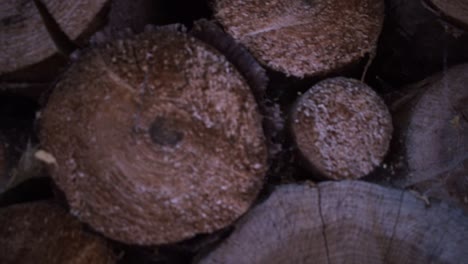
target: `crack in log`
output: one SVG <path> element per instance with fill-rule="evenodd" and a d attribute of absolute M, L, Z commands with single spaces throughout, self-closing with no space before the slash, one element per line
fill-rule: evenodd
<path fill-rule="evenodd" d="M 327 238 L 325 230 L 326 227 L 322 212 L 321 194 L 321 190 L 320 186 L 317 187 L 318 193 L 318 203 L 319 215 L 321 220 L 322 226 L 322 234 L 325 244 L 326 253 L 327 259 L 327 263 L 329 264 L 330 262 L 330 256 Z"/>
<path fill-rule="evenodd" d="M 44 3 L 40 0 L 33 0 L 34 3 L 49 34 L 49 35 L 57 48 L 62 54 L 68 56 L 75 50 L 79 48 L 63 31 L 58 23 L 49 11 Z"/>
<path fill-rule="evenodd" d="M 388 246 L 384 256 L 384 261 L 385 263 L 390 262 L 389 259 L 390 249 L 391 251 L 393 241 L 396 231 L 396 229 L 399 223 L 400 219 L 401 210 L 405 193 L 404 189 L 400 191 L 399 205 L 395 223 L 393 227 L 392 232 Z"/>

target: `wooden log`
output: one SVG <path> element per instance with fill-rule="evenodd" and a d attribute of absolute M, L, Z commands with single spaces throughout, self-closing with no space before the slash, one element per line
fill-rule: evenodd
<path fill-rule="evenodd" d="M 107 0 L 85 0 L 75 1 L 71 0 L 65 1 L 43 0 L 35 0 L 37 1 L 41 1 L 53 19 L 58 25 L 60 30 L 65 34 L 67 38 L 77 45 L 83 45 L 87 43 L 89 37 L 106 22 L 106 16 L 108 12 L 111 1 Z M 51 32 L 52 35 L 58 33 Z"/>
<path fill-rule="evenodd" d="M 249 85 L 256 100 L 263 118 L 263 126 L 268 146 L 270 162 L 270 169 L 279 164 L 278 155 L 281 150 L 278 139 L 283 130 L 285 122 L 278 104 L 269 99 L 266 93 L 267 87 L 270 82 L 265 70 L 248 51 L 243 45 L 234 40 L 231 36 L 224 32 L 220 26 L 213 21 L 209 21 L 204 19 L 201 19 L 194 22 L 190 34 L 214 47 L 226 57 L 236 68 L 246 80 Z"/>
<path fill-rule="evenodd" d="M 395 119 L 396 137 L 393 145 L 394 153 L 393 163 L 397 165 L 397 172 L 402 178 L 394 183 L 401 187 L 412 188 L 429 197 L 435 197 L 456 203 L 468 209 L 468 89 L 466 85 L 468 81 L 468 64 L 463 64 L 450 69 L 404 89 L 400 93 L 390 106 L 392 112 Z"/>
<path fill-rule="evenodd" d="M 320 176 L 331 179 L 355 179 L 365 176 L 381 163 L 388 149 L 392 135 L 392 122 L 390 114 L 382 99 L 368 86 L 356 80 L 339 77 L 322 81 L 311 88 L 299 98 L 293 107 L 290 119 L 290 130 L 297 148 L 307 167 Z"/>
<path fill-rule="evenodd" d="M 43 148 L 54 156 L 57 164 L 50 167 L 50 171 L 57 184 L 64 192 L 74 215 L 108 237 L 132 244 L 159 244 L 175 242 L 222 228 L 230 224 L 247 210 L 261 188 L 266 168 L 267 151 L 256 102 L 246 82 L 230 63 L 212 47 L 180 31 L 175 25 L 153 30 L 125 39 L 121 39 L 91 50 L 79 59 L 58 83 L 42 115 L 40 137 Z"/>
<path fill-rule="evenodd" d="M 467 30 L 468 30 L 468 2 L 461 0 L 424 0 L 425 3 L 435 12 L 443 18 L 450 22 Z"/>
<path fill-rule="evenodd" d="M 325 182 L 316 186 L 304 185 L 287 185 L 278 187 L 267 200 L 253 209 L 237 223 L 234 232 L 214 250 L 199 258 L 201 264 L 218 263 L 247 263 L 251 264 L 270 263 L 428 263 L 440 263 L 463 264 L 468 258 L 468 240 L 468 216 L 458 209 L 449 207 L 445 204 L 433 204 L 428 208 L 425 202 L 406 191 L 391 189 L 359 181 L 344 181 L 340 182 Z"/>
<path fill-rule="evenodd" d="M 277 0 L 261 1 L 257 0 L 245 1 L 217 0 L 213 2 L 214 17 L 223 25 L 224 29 L 238 41 L 245 45 L 262 64 L 276 71 L 282 72 L 288 76 L 303 77 L 319 76 L 335 71 L 358 61 L 368 53 L 373 53 L 376 48 L 376 44 L 383 22 L 384 2 L 380 0 L 366 0 L 344 1 L 339 0 L 317 1 L 307 1 L 297 0 L 293 1 Z"/>
<path fill-rule="evenodd" d="M 0 209 L 0 262 L 5 264 L 50 263 L 62 263 L 85 264 L 91 263 L 106 264 L 115 263 L 116 257 L 105 240 L 97 236 L 86 232 L 81 224 L 77 220 L 66 213 L 66 211 L 49 202 L 35 202 L 15 205 Z"/>
<path fill-rule="evenodd" d="M 24 83 L 29 81 L 34 83 L 50 81 L 54 79 L 59 71 L 66 63 L 69 55 L 77 46 L 84 44 L 86 39 L 101 25 L 102 15 L 109 0 L 63 1 L 37 0 L 33 1 L 15 0 L 7 0 L 0 3 L 0 40 L 0 48 L 2 52 L 0 56 L 0 74 L 2 82 Z"/>

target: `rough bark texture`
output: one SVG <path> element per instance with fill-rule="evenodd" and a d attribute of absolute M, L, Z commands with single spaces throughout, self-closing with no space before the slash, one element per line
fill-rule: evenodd
<path fill-rule="evenodd" d="M 218 0 L 213 3 L 214 16 L 234 38 L 245 45 L 261 63 L 274 70 L 282 72 L 289 76 L 301 77 L 323 75 L 344 67 L 363 58 L 365 54 L 374 52 L 383 21 L 384 2 L 380 0 L 363 0 L 343 1 L 339 0 L 317 1 L 307 1 L 297 0 L 293 1 L 279 0 L 262 1 L 258 0 L 241 1 L 237 0 Z"/>
<path fill-rule="evenodd" d="M 433 204 L 429 207 L 422 201 L 409 192 L 386 188 L 364 182 L 350 181 L 343 181 L 338 183 L 328 182 L 312 187 L 308 185 L 287 185 L 278 187 L 267 200 L 252 210 L 238 223 L 234 232 L 217 248 L 201 259 L 200 263 L 369 263 L 464 263 L 468 257 L 468 241 L 468 216 L 458 209 L 452 208 L 444 204 Z"/>
<path fill-rule="evenodd" d="M 266 168 L 267 153 L 257 105 L 247 83 L 229 62 L 218 52 L 204 43 L 169 27 L 147 32 L 128 39 L 121 39 L 92 50 L 81 57 L 58 84 L 43 113 L 41 139 L 44 148 L 56 157 L 58 165 L 51 168 L 52 176 L 65 193 L 75 215 L 109 237 L 129 243 L 140 244 L 170 243 L 222 228 L 230 224 L 248 209 L 261 187 Z"/>
<path fill-rule="evenodd" d="M 381 163 L 388 149 L 392 133 L 392 121 L 389 111 L 381 98 L 369 87 L 363 83 L 353 79 L 338 77 L 320 82 L 311 88 L 299 98 L 292 110 L 290 124 L 291 132 L 298 150 L 314 172 L 318 172 L 321 176 L 332 179 L 355 179 L 365 176 Z"/>
<path fill-rule="evenodd" d="M 394 101 L 391 107 L 395 117 L 395 124 L 397 131 L 397 138 L 394 156 L 402 161 L 400 170 L 404 178 L 396 184 L 403 187 L 413 187 L 425 195 L 453 201 L 468 209 L 468 88 L 468 65 L 464 64 L 452 68 L 444 72 L 402 90 L 402 95 L 400 99 Z"/>
<path fill-rule="evenodd" d="M 0 209 L 0 262 L 4 264 L 28 264 L 32 263 L 55 264 L 69 263 L 72 264 L 87 264 L 91 263 L 102 264 L 108 264 L 115 263 L 116 258 L 113 254 L 107 243 L 103 239 L 85 232 L 81 224 L 62 209 L 52 203 L 44 202 L 35 202 L 11 206 Z"/>

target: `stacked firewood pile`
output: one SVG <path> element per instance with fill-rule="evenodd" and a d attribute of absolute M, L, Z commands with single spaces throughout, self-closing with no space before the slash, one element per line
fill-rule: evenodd
<path fill-rule="evenodd" d="M 0 3 L 0 263 L 467 263 L 468 254 L 468 3 L 458 0 L 439 1 L 353 0 L 200 0 L 196 1 L 106 0 L 91 1 L 9 0 Z"/>

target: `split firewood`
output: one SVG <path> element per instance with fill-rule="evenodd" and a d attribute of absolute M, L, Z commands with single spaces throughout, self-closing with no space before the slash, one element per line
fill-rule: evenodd
<path fill-rule="evenodd" d="M 404 178 L 396 182 L 398 186 L 412 188 L 429 197 L 435 197 L 458 203 L 468 209 L 468 86 L 468 65 L 464 64 L 452 68 L 409 87 L 403 88 L 399 99 L 394 99 L 391 108 L 394 118 L 394 124 L 397 131 L 394 146 L 394 163 L 398 170 L 395 172 Z"/>
<path fill-rule="evenodd" d="M 381 163 L 388 149 L 392 135 L 392 122 L 390 114 L 382 99 L 369 87 L 363 83 L 356 80 L 338 77 L 338 78 L 328 79 L 318 83 L 301 96 L 293 107 L 290 119 L 290 129 L 297 148 L 307 167 L 320 176 L 336 180 L 345 179 L 355 179 L 365 176 Z"/>
<path fill-rule="evenodd" d="M 254 0 L 249 1 L 229 0 L 215 0 L 213 4 L 214 16 L 223 26 L 225 30 L 237 40 L 246 46 L 260 62 L 269 68 L 290 76 L 301 77 L 321 76 L 338 70 L 357 62 L 367 54 L 374 54 L 376 47 L 376 43 L 381 30 L 384 16 L 384 0 L 356 0 L 352 1 L 334 0 L 321 1 L 283 0 L 270 0 L 266 1 Z"/>
<path fill-rule="evenodd" d="M 59 68 L 65 64 L 68 56 L 74 49 L 95 31 L 100 24 L 98 21 L 109 0 L 89 1 L 61 1 L 39 0 L 32 1 L 8 0 L 0 3 L 0 22 L 0 47 L 2 51 L 0 59 L 0 75 L 2 81 L 23 82 L 36 82 L 49 81 L 55 77 Z"/>
<path fill-rule="evenodd" d="M 204 256 L 199 256 L 199 263 L 243 263 L 256 264 L 269 263 L 428 263 L 464 263 L 468 257 L 468 216 L 461 210 L 437 203 L 427 207 L 424 202 L 409 192 L 393 189 L 358 181 L 345 181 L 341 182 L 325 182 L 313 187 L 306 185 L 286 185 L 278 187 L 267 200 L 253 209 L 237 223 L 234 232 L 216 248 Z"/>
<path fill-rule="evenodd" d="M 425 3 L 435 12 L 443 18 L 456 25 L 468 30 L 468 2 L 464 0 L 424 0 Z"/>
<path fill-rule="evenodd" d="M 267 167 L 267 151 L 261 123 L 262 119 L 253 95 L 245 80 L 217 50 L 185 33 L 176 25 L 146 31 L 139 35 L 113 41 L 90 50 L 81 56 L 57 84 L 42 115 L 40 139 L 43 149 L 54 157 L 56 162 L 49 166 L 53 179 L 64 192 L 74 215 L 108 237 L 131 244 L 165 244 L 183 240 L 201 233 L 208 233 L 229 225 L 248 209 L 260 190 Z"/>
<path fill-rule="evenodd" d="M 0 262 L 4 264 L 27 264 L 32 263 L 57 264 L 61 263 L 84 264 L 94 263 L 101 264 L 110 264 L 116 262 L 116 258 L 107 242 L 98 236 L 87 233 L 81 223 L 66 213 L 66 211 L 50 202 L 41 201 L 37 202 L 14 205 L 0 209 Z"/>

